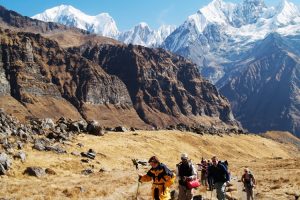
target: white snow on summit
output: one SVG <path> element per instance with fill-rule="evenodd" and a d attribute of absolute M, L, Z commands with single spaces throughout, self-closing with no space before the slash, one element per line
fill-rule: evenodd
<path fill-rule="evenodd" d="M 161 47 L 190 59 L 200 67 L 203 75 L 215 83 L 223 76 L 222 66 L 227 66 L 235 62 L 245 54 L 249 50 L 250 50 L 257 41 L 263 39 L 270 33 L 276 32 L 282 35 L 300 35 L 300 12 L 298 6 L 287 0 L 283 0 L 278 7 L 267 7 L 263 0 L 245 0 L 241 3 L 236 4 L 226 2 L 222 0 L 213 0 L 211 3 L 197 11 L 195 14 L 189 16 L 186 21 L 170 34 L 163 43 Z"/>
<path fill-rule="evenodd" d="M 94 33 L 104 36 L 115 38 L 119 33 L 118 29 L 115 22 L 111 16 L 107 13 L 103 13 L 93 16 L 87 15 L 79 10 L 69 5 L 63 5 L 48 9 L 43 13 L 33 16 L 32 18 L 48 22 L 55 22 L 69 26 L 79 28 Z"/>
<path fill-rule="evenodd" d="M 163 25 L 157 30 L 153 30 L 149 27 L 147 23 L 143 22 L 141 22 L 141 23 L 137 25 L 132 29 L 131 30 L 120 33 L 119 37 L 118 38 L 119 41 L 122 41 L 128 44 L 133 44 L 140 45 L 148 47 L 157 47 L 164 41 L 166 37 L 170 35 L 171 32 L 175 30 L 175 26 L 167 25 Z"/>
<path fill-rule="evenodd" d="M 157 30 L 153 30 L 149 27 L 147 23 L 143 22 L 137 25 L 132 29 L 128 31 L 120 32 L 117 27 L 116 23 L 112 17 L 107 13 L 102 13 L 95 16 L 91 16 L 86 14 L 79 10 L 69 5 L 62 5 L 49 9 L 45 10 L 44 12 L 36 15 L 32 17 L 32 18 L 48 22 L 54 22 L 66 25 L 72 27 L 76 27 L 93 33 L 112 38 L 117 39 L 128 44 L 130 43 L 150 47 L 158 47 L 165 39 L 171 32 L 175 30 L 175 26 L 167 25 L 163 25 Z"/>

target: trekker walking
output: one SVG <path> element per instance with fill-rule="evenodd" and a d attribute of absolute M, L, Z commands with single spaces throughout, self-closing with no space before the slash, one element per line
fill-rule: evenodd
<path fill-rule="evenodd" d="M 247 196 L 247 200 L 254 200 L 254 192 L 253 190 L 255 186 L 256 182 L 254 177 L 250 170 L 247 168 L 244 169 L 244 174 L 242 176 L 241 181 L 243 182 L 245 190 Z"/>
<path fill-rule="evenodd" d="M 208 158 L 207 163 L 207 179 L 209 187 L 209 191 L 212 191 L 214 188 L 213 182 L 213 178 L 208 176 L 208 170 L 211 165 L 212 167 L 212 164 L 210 160 Z"/>
<path fill-rule="evenodd" d="M 179 193 L 178 200 L 192 200 L 193 198 L 193 188 L 191 189 L 190 190 L 187 186 L 187 181 L 197 180 L 197 173 L 196 169 L 193 165 L 191 161 L 186 153 L 183 153 L 181 156 L 181 161 L 178 165 L 177 163 L 177 176 L 179 180 Z"/>
<path fill-rule="evenodd" d="M 206 159 L 203 159 L 202 157 L 201 166 L 201 183 L 202 185 L 207 187 L 208 185 L 208 181 L 207 177 L 208 175 L 208 165 Z"/>
<path fill-rule="evenodd" d="M 229 183 L 229 174 L 225 166 L 220 162 L 217 161 L 219 161 L 217 157 L 213 155 L 212 160 L 212 167 L 211 165 L 208 169 L 208 177 L 213 179 L 214 187 L 216 188 L 217 198 L 219 200 L 225 200 L 225 196 L 227 183 Z"/>
<path fill-rule="evenodd" d="M 171 199 L 170 192 L 170 187 L 174 182 L 176 177 L 174 173 L 165 165 L 159 161 L 159 160 L 156 156 L 152 156 L 148 161 L 151 166 L 151 169 L 144 175 L 139 175 L 139 181 L 142 182 L 150 182 L 152 179 L 152 199 L 155 200 L 167 200 Z"/>

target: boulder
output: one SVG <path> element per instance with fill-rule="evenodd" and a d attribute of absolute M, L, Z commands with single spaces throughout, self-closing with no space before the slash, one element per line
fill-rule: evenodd
<path fill-rule="evenodd" d="M 10 168 L 11 164 L 11 160 L 10 160 L 8 155 L 5 153 L 1 153 L 0 156 L 0 164 L 7 170 Z"/>
<path fill-rule="evenodd" d="M 118 127 L 115 127 L 114 131 L 117 132 L 127 132 L 127 129 L 125 127 L 121 126 L 116 126 Z"/>
<path fill-rule="evenodd" d="M 22 151 L 18 152 L 18 153 L 14 155 L 14 159 L 21 159 L 22 162 L 25 162 L 26 160 L 26 154 L 23 152 Z"/>
<path fill-rule="evenodd" d="M 106 126 L 105 131 L 109 131 L 110 132 L 114 131 L 114 128 L 108 127 L 107 128 Z"/>
<path fill-rule="evenodd" d="M 35 149 L 39 151 L 45 151 L 46 148 L 44 143 L 40 140 L 36 140 L 34 144 L 33 149 Z"/>
<path fill-rule="evenodd" d="M 19 150 L 23 149 L 24 145 L 21 141 L 17 141 L 17 147 Z"/>
<path fill-rule="evenodd" d="M 46 118 L 42 120 L 42 125 L 41 123 L 42 129 L 50 130 L 48 129 L 54 129 L 55 128 L 55 124 L 51 118 Z"/>
<path fill-rule="evenodd" d="M 6 152 L 11 151 L 13 150 L 14 146 L 14 144 L 10 142 L 7 141 L 6 143 L 2 144 L 2 146 Z"/>
<path fill-rule="evenodd" d="M 107 170 L 104 168 L 100 168 L 99 172 L 102 173 L 106 172 Z"/>
<path fill-rule="evenodd" d="M 95 172 L 91 169 L 84 169 L 86 170 L 82 170 L 81 173 L 84 175 L 89 175 Z"/>
<path fill-rule="evenodd" d="M 46 173 L 44 169 L 40 167 L 27 167 L 25 171 L 24 170 L 24 174 L 26 174 L 30 176 L 41 177 L 46 175 Z"/>
<path fill-rule="evenodd" d="M 81 121 L 76 121 L 71 123 L 69 126 L 69 131 L 78 132 L 86 132 L 87 130 L 88 123 L 85 121 L 83 120 L 79 120 Z"/>
<path fill-rule="evenodd" d="M 52 132 L 48 133 L 47 138 L 49 139 L 53 139 L 58 142 L 67 141 L 71 139 L 71 133 L 65 131 L 61 132 L 55 131 L 57 132 Z"/>
<path fill-rule="evenodd" d="M 132 127 L 131 126 L 130 131 L 135 132 L 136 130 L 136 128 Z"/>
<path fill-rule="evenodd" d="M 87 126 L 87 130 L 88 132 L 92 132 L 95 128 L 99 126 L 99 122 L 94 120 L 93 121 L 89 121 Z"/>
<path fill-rule="evenodd" d="M 89 151 L 85 153 L 86 152 L 82 152 L 81 155 L 82 157 L 86 157 L 91 159 L 95 159 L 96 155 L 96 152 L 94 150 L 90 149 L 89 150 Z"/>
<path fill-rule="evenodd" d="M 87 132 L 90 134 L 100 136 L 98 135 L 103 135 L 104 133 L 103 134 L 103 129 L 100 125 L 99 122 L 95 121 L 90 121 L 87 126 Z"/>
<path fill-rule="evenodd" d="M 53 170 L 49 168 L 46 168 L 45 173 L 51 175 L 56 175 L 57 173 Z"/>
<path fill-rule="evenodd" d="M 47 151 L 51 151 L 56 153 L 59 154 L 67 153 L 67 151 L 62 147 L 58 145 L 53 145 L 55 146 L 45 146 L 45 150 Z"/>
<path fill-rule="evenodd" d="M 81 159 L 81 162 L 85 163 L 89 163 L 90 160 L 88 159 Z"/>
<path fill-rule="evenodd" d="M 78 156 L 82 155 L 78 152 L 76 151 L 72 152 L 71 151 L 71 155 Z"/>
<path fill-rule="evenodd" d="M 0 156 L 0 175 L 6 175 L 6 174 L 9 169 L 11 165 L 11 161 L 6 153 L 1 153 Z"/>
<path fill-rule="evenodd" d="M 6 175 L 7 171 L 3 165 L 1 163 L 0 166 L 0 177 L 2 175 Z"/>
<path fill-rule="evenodd" d="M 68 131 L 68 125 L 63 123 L 59 123 L 58 126 L 62 132 Z"/>
<path fill-rule="evenodd" d="M 176 125 L 176 129 L 183 132 L 188 131 L 189 132 L 191 130 L 189 126 L 185 124 L 181 123 Z"/>
<path fill-rule="evenodd" d="M 84 144 L 80 143 L 79 143 L 76 145 L 80 147 L 80 148 L 84 147 Z"/>

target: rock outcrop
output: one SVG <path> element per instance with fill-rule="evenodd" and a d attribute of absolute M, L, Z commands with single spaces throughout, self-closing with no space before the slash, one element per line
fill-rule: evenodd
<path fill-rule="evenodd" d="M 82 116 L 87 119 L 93 119 L 97 120 L 104 126 L 111 126 L 121 124 L 136 127 L 145 128 L 145 123 L 138 116 L 133 108 L 132 103 L 125 84 L 116 76 L 109 75 L 99 66 L 76 54 L 70 54 L 63 49 L 54 41 L 45 38 L 38 34 L 26 33 L 17 33 L 7 30 L 0 30 L 1 40 L 0 59 L 1 84 L 5 87 L 1 92 L 2 96 L 6 96 L 10 95 L 16 99 L 27 109 L 31 116 L 42 118 L 52 118 L 56 120 L 62 116 L 75 120 L 81 119 Z M 0 107 L 6 107 L 5 103 Z"/>
<path fill-rule="evenodd" d="M 91 47 L 85 45 L 79 48 L 71 48 L 68 52 L 75 53 L 80 53 L 85 57 L 92 61 L 97 63 L 109 74 L 118 76 L 126 85 L 135 109 L 141 118 L 147 123 L 157 127 L 165 127 L 172 124 L 184 123 L 189 125 L 202 123 L 207 125 L 219 122 L 224 122 L 230 124 L 236 123 L 232 115 L 229 102 L 221 95 L 213 85 L 201 77 L 195 65 L 181 57 L 172 54 L 162 49 L 151 49 L 140 46 L 126 45 L 98 45 Z"/>

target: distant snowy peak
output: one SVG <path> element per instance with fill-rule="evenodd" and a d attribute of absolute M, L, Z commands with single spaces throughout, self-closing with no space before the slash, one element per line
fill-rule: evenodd
<path fill-rule="evenodd" d="M 292 25 L 296 23 L 300 24 L 300 14 L 299 9 L 296 5 L 292 3 L 287 0 L 282 0 L 281 4 L 275 8 L 273 7 L 267 7 L 263 0 L 245 0 L 241 3 L 237 4 L 226 2 L 222 0 L 214 0 L 206 6 L 202 8 L 196 13 L 188 17 L 188 18 L 180 27 L 182 30 L 187 29 L 195 31 L 199 34 L 203 33 L 207 26 L 214 24 L 222 27 L 226 30 L 236 31 L 236 29 L 241 29 L 244 34 L 247 27 L 252 29 L 254 28 L 260 31 L 263 29 L 269 28 L 269 31 L 265 30 L 263 31 L 268 32 L 272 31 L 277 28 L 288 25 Z M 252 30 L 249 30 L 251 33 L 252 35 Z"/>
<path fill-rule="evenodd" d="M 241 4 L 237 4 L 226 2 L 222 0 L 214 0 L 206 6 L 202 8 L 195 14 L 188 17 L 187 22 L 192 22 L 197 27 L 198 31 L 202 32 L 208 24 L 216 24 L 224 26 L 231 26 L 237 28 L 239 28 L 244 25 L 256 23 L 258 19 L 262 17 L 265 18 L 271 18 L 274 14 L 274 8 L 267 8 L 263 0 L 244 0 Z"/>
<path fill-rule="evenodd" d="M 102 13 L 95 16 L 91 16 L 86 14 L 79 10 L 69 5 L 61 5 L 59 6 L 45 10 L 44 12 L 36 15 L 32 17 L 32 18 L 47 22 L 56 22 L 67 26 L 74 27 L 89 31 L 89 32 L 112 38 L 117 39 L 128 44 L 131 43 L 131 44 L 142 45 L 148 47 L 157 47 L 174 31 L 176 27 L 171 25 L 165 25 L 161 26 L 158 30 L 153 30 L 149 27 L 147 23 L 143 22 L 140 23 L 128 31 L 120 32 L 117 27 L 116 23 L 112 17 L 107 13 Z"/>
<path fill-rule="evenodd" d="M 120 33 L 118 40 L 119 40 L 128 44 L 133 44 L 140 45 L 148 47 L 158 47 L 165 39 L 168 36 L 174 31 L 176 27 L 174 26 L 169 25 L 165 25 L 161 26 L 158 30 L 153 30 L 149 27 L 147 23 L 143 22 L 141 22 L 133 28 L 131 30 Z"/>
<path fill-rule="evenodd" d="M 225 67 L 230 65 L 243 57 L 253 46 L 259 40 L 263 40 L 269 33 L 278 33 L 285 36 L 300 35 L 300 12 L 298 7 L 287 0 L 283 0 L 279 6 L 275 7 L 267 7 L 263 0 L 245 0 L 240 3 L 230 3 L 224 0 L 214 0 L 207 5 L 200 9 L 194 14 L 189 16 L 183 24 L 181 25 L 167 37 L 161 46 L 166 49 L 190 59 L 199 66 L 202 74 L 213 82 L 218 81 L 226 72 Z"/>
<path fill-rule="evenodd" d="M 157 44 L 156 44 L 157 46 L 162 44 L 165 39 L 176 29 L 176 26 L 174 25 L 162 25 L 156 32 L 156 36 Z"/>
<path fill-rule="evenodd" d="M 293 21 L 300 17 L 300 13 L 299 9 L 296 5 L 291 2 L 289 2 L 286 0 L 282 0 L 281 4 L 277 7 L 277 13 L 276 18 L 278 23 L 285 25 L 290 24 L 288 23 L 295 22 Z"/>
<path fill-rule="evenodd" d="M 236 5 L 231 3 L 226 3 L 221 0 L 214 0 L 209 4 L 198 11 L 196 15 L 200 15 L 203 18 L 205 18 L 205 21 L 213 23 L 223 24 L 227 24 L 228 22 L 228 18 L 230 18 L 234 9 L 235 9 Z M 196 16 L 190 16 L 191 19 L 195 17 Z"/>
<path fill-rule="evenodd" d="M 116 38 L 119 33 L 118 29 L 115 22 L 111 16 L 107 13 L 102 13 L 98 15 L 94 16 L 90 16 L 73 7 L 69 5 L 61 5 L 47 10 L 42 13 L 36 15 L 32 17 L 32 18 L 48 22 L 55 22 L 60 23 L 65 25 L 79 28 L 90 32 L 109 37 Z"/>

